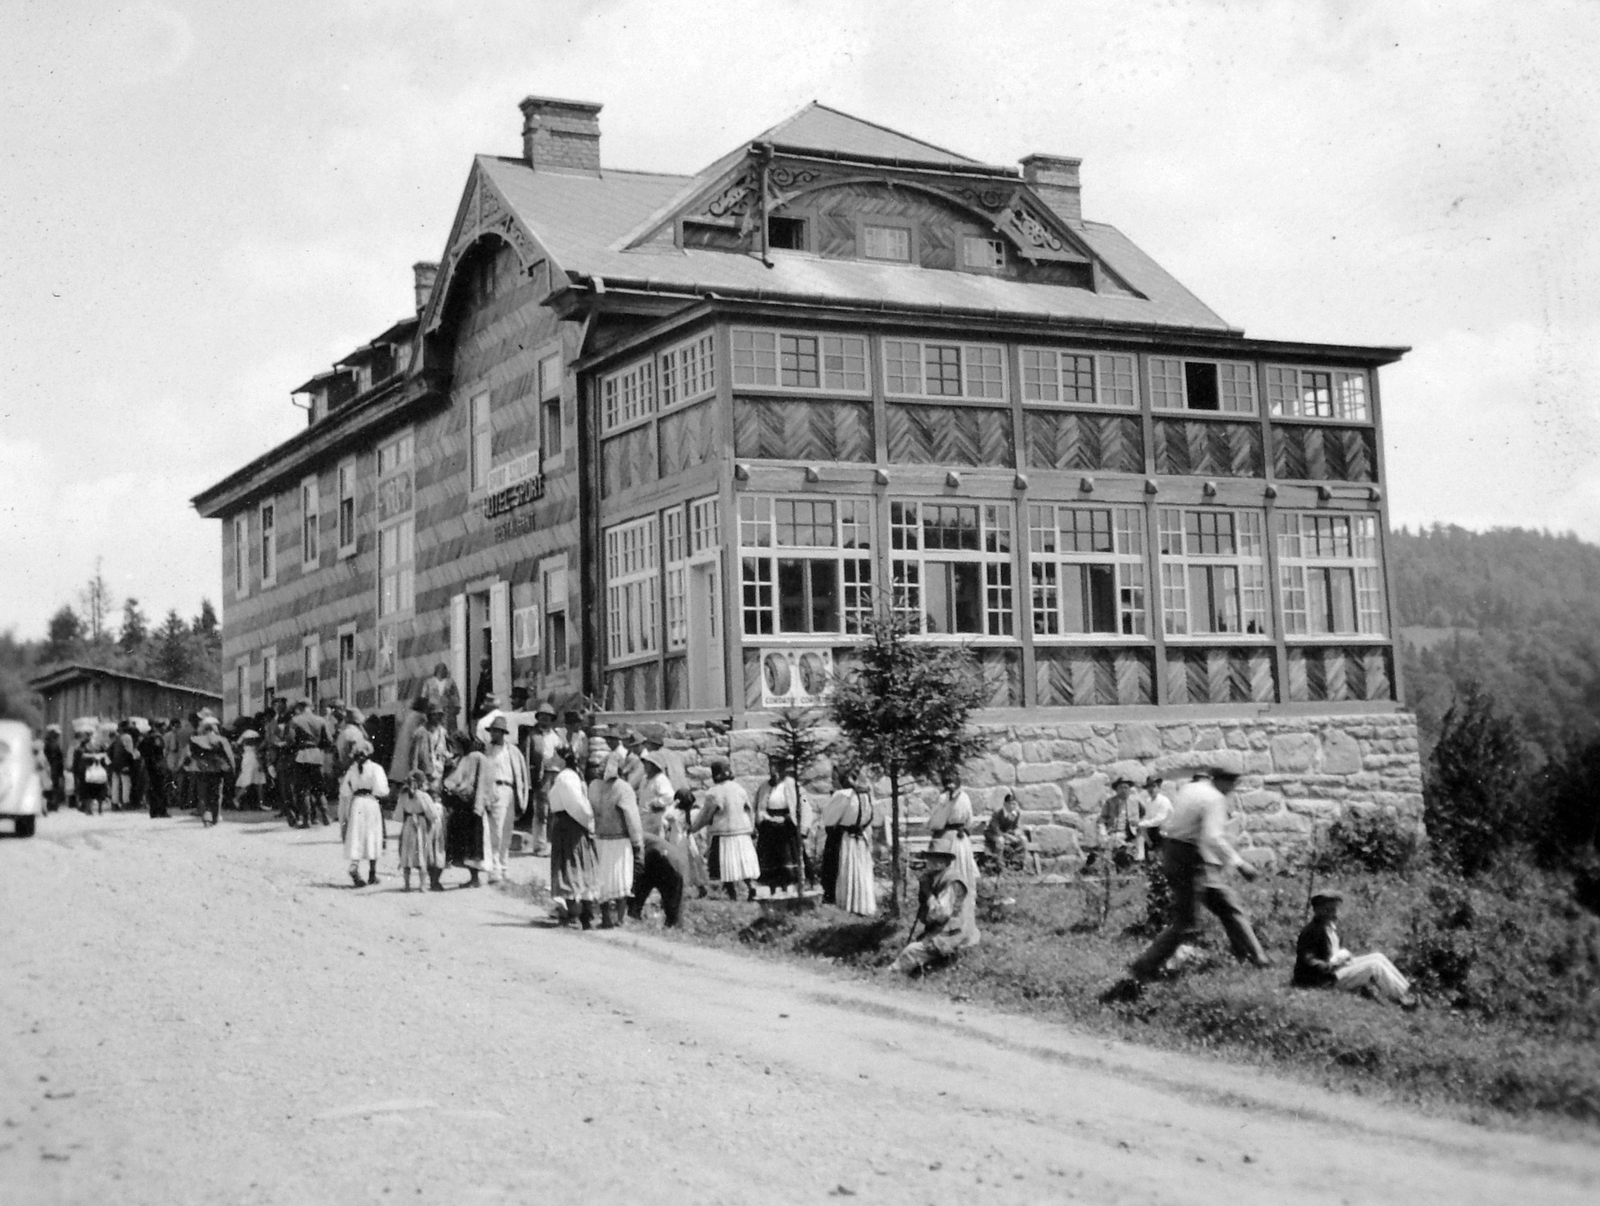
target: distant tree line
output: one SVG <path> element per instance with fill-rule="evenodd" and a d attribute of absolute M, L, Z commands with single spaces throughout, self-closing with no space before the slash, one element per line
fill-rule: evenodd
<path fill-rule="evenodd" d="M 210 600 L 202 598 L 198 614 L 187 621 L 173 609 L 154 627 L 135 596 L 117 600 L 97 563 L 93 574 L 72 603 L 63 604 L 50 618 L 44 641 L 18 641 L 12 631 L 0 632 L 0 714 L 38 722 L 26 679 L 52 666 L 70 663 L 89 665 L 217 692 L 222 679 L 220 622 Z"/>

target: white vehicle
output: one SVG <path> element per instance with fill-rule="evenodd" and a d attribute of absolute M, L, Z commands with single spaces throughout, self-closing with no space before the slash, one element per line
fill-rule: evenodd
<path fill-rule="evenodd" d="M 0 720 L 0 818 L 13 820 L 18 837 L 33 836 L 37 818 L 45 812 L 45 801 L 34 758 L 33 735 L 28 725 L 18 721 Z"/>

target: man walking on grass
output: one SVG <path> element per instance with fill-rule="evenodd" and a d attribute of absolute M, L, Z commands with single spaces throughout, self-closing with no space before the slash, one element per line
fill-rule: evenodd
<path fill-rule="evenodd" d="M 1215 753 L 1207 777 L 1197 778 L 1179 790 L 1163 832 L 1162 865 L 1172 888 L 1172 917 L 1169 925 L 1129 967 L 1131 977 L 1107 991 L 1106 1000 L 1137 997 L 1140 985 L 1155 979 L 1180 945 L 1200 932 L 1198 908 L 1203 905 L 1220 919 L 1235 957 L 1262 969 L 1273 966 L 1257 939 L 1242 903 L 1222 877 L 1232 867 L 1248 880 L 1256 879 L 1256 870 L 1238 854 L 1224 836 L 1228 795 L 1232 793 L 1243 770 L 1242 759 L 1234 750 Z"/>

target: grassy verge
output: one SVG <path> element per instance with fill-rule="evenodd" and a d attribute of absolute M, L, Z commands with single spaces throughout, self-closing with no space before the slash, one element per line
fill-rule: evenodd
<path fill-rule="evenodd" d="M 1342 935 L 1352 950 L 1386 949 L 1424 991 L 1425 1008 L 1413 1013 L 1347 994 L 1289 987 L 1294 938 L 1304 917 L 1305 881 L 1283 878 L 1244 889 L 1263 941 L 1280 965 L 1266 972 L 1234 966 L 1213 920 L 1196 962 L 1129 1005 L 1102 1006 L 1097 998 L 1142 947 L 1143 886 L 1136 880 L 1113 891 L 1109 909 L 1098 886 L 1005 882 L 1003 901 L 986 884 L 980 892 L 981 946 L 906 989 L 976 1002 L 1170 1048 L 1208 1051 L 1304 1073 L 1343 1089 L 1379 1090 L 1476 1118 L 1486 1109 L 1521 1118 L 1567 1119 L 1600 1126 L 1599 940 L 1594 917 L 1552 904 L 1555 897 L 1522 884 L 1522 896 L 1506 901 L 1504 885 L 1480 891 L 1412 875 L 1366 878 L 1349 885 Z M 751 905 L 699 900 L 687 907 L 682 939 L 791 959 L 826 960 L 842 969 L 874 974 L 892 960 L 905 934 L 904 924 L 851 918 L 830 908 L 779 917 L 759 917 Z"/>

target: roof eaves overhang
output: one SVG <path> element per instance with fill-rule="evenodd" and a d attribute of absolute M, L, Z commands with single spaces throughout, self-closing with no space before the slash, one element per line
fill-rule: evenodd
<path fill-rule="evenodd" d="M 751 152 L 768 151 L 786 158 L 878 168 L 891 168 L 924 173 L 1004 180 L 1017 183 L 1023 178 L 1020 169 L 1004 166 L 975 163 L 965 166 L 949 162 L 832 151 L 772 142 L 751 144 Z"/>
<path fill-rule="evenodd" d="M 587 371 L 616 361 L 710 315 L 735 314 L 744 316 L 809 320 L 834 324 L 871 320 L 874 324 L 926 328 L 930 325 L 959 325 L 964 332 L 978 329 L 1004 335 L 1064 338 L 1079 335 L 1130 347 L 1231 354 L 1268 355 L 1377 367 L 1397 361 L 1411 349 L 1405 346 L 1373 346 L 1253 339 L 1237 328 L 1199 328 L 1080 317 L 1060 317 L 1012 311 L 962 309 L 941 305 L 919 306 L 903 303 L 842 301 L 838 298 L 690 286 L 667 287 L 653 281 L 601 280 L 598 292 L 590 279 L 580 277 L 565 304 L 574 311 L 641 313 L 637 298 L 648 296 L 663 302 L 669 296 L 678 299 L 679 305 L 662 313 L 668 320 L 573 363 L 575 371 Z"/>
<path fill-rule="evenodd" d="M 27 684 L 33 689 L 40 692 L 84 678 L 105 677 L 154 686 L 176 691 L 218 699 L 222 698 L 220 694 L 205 688 L 171 682 L 123 672 L 106 667 L 92 666 L 76 663 L 66 663 L 52 668 L 29 679 Z"/>
<path fill-rule="evenodd" d="M 277 482 L 298 477 L 308 465 L 347 450 L 350 445 L 397 420 L 449 399 L 442 384 L 426 373 L 400 377 L 340 409 L 322 422 L 309 426 L 189 500 L 203 519 L 215 518 L 255 496 L 268 492 Z"/>

